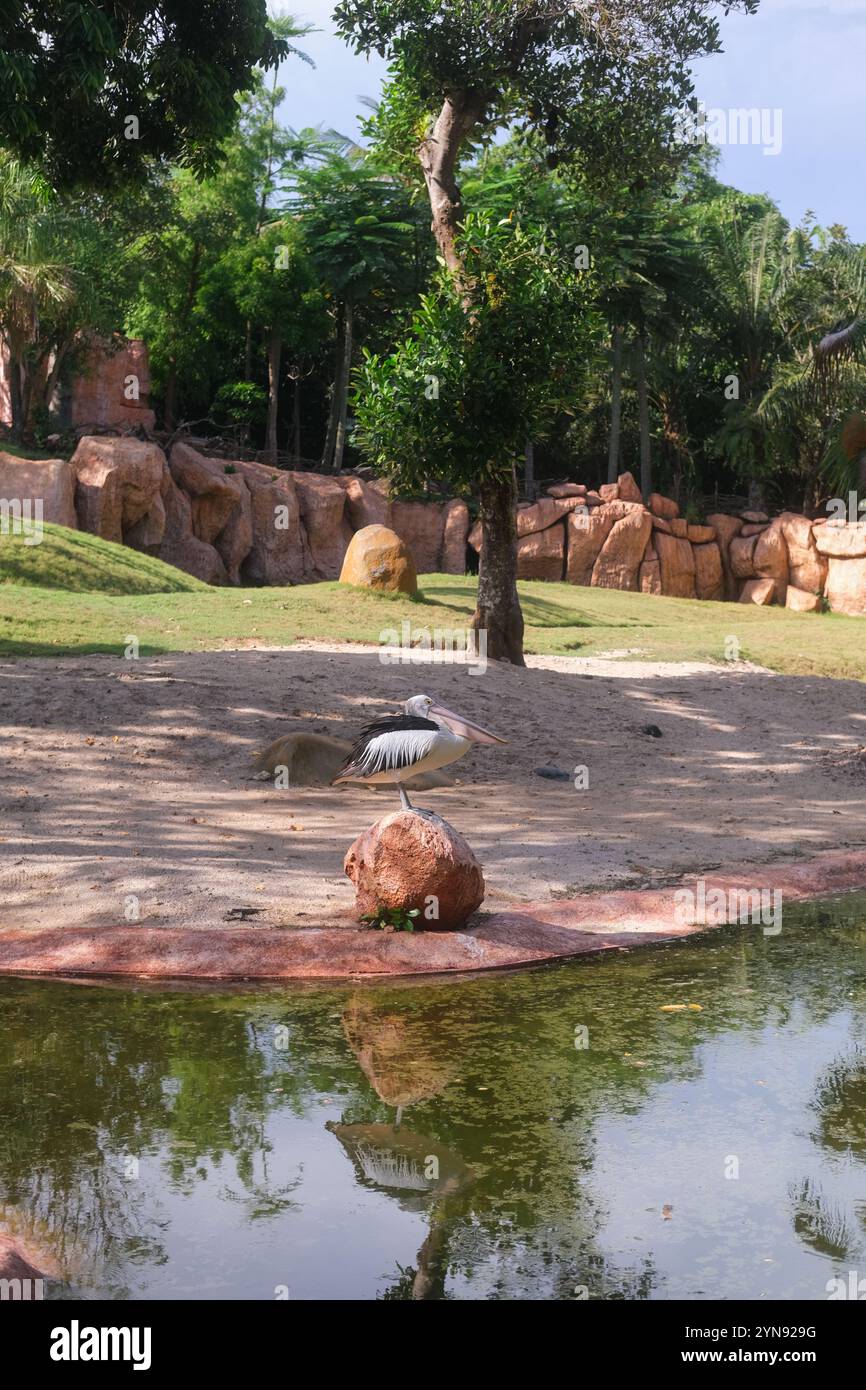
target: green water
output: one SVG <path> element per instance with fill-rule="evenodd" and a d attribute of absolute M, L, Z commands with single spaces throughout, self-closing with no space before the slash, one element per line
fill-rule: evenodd
<path fill-rule="evenodd" d="M 866 1267 L 866 896 L 787 912 L 778 937 L 752 927 L 725 928 L 684 945 L 577 962 L 532 972 L 386 987 L 197 991 L 0 980 L 0 1197 L 7 1218 L 59 1258 L 68 1278 L 59 1296 L 147 1299 L 401 1298 L 827 1298 L 827 1280 Z M 670 1003 L 701 1005 L 700 1011 L 662 1012 Z"/>

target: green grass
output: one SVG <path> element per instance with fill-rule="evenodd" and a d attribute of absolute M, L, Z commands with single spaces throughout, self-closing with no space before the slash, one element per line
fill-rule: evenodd
<path fill-rule="evenodd" d="M 0 439 L 0 451 L 21 459 L 30 460 L 44 460 L 58 458 L 64 455 L 34 447 L 27 447 Z"/>
<path fill-rule="evenodd" d="M 446 575 L 424 575 L 421 594 L 415 600 L 329 583 L 282 588 L 214 589 L 148 557 L 83 534 L 50 527 L 41 546 L 23 547 L 19 540 L 0 539 L 0 590 L 0 655 L 60 655 L 102 652 L 121 655 L 130 633 L 138 637 L 142 654 L 255 645 L 285 645 L 302 638 L 378 643 L 383 630 L 409 623 L 412 629 L 465 629 L 474 607 L 475 579 Z M 787 673 L 866 679 L 866 620 L 826 614 L 799 614 L 776 608 L 670 599 L 560 584 L 525 582 L 520 584 L 528 652 L 592 656 L 604 652 L 637 650 L 631 660 L 724 660 L 728 639 L 737 638 L 741 658 Z"/>
<path fill-rule="evenodd" d="M 0 535 L 0 593 L 6 586 L 64 590 L 61 600 L 71 593 L 98 593 L 121 596 L 176 592 L 209 591 L 207 586 L 176 568 L 124 546 L 103 540 L 87 533 L 46 523 L 40 543 L 26 545 L 26 535 Z"/>

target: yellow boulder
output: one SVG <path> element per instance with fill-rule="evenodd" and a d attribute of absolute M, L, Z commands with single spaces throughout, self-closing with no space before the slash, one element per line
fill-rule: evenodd
<path fill-rule="evenodd" d="M 384 525 L 374 524 L 361 528 L 354 535 L 345 554 L 339 582 L 381 590 L 402 592 L 413 596 L 417 591 L 417 578 L 414 560 L 407 546 L 395 532 Z"/>

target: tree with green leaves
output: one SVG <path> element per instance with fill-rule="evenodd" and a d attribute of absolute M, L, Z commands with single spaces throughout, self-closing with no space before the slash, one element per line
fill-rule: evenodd
<path fill-rule="evenodd" d="M 250 242 L 275 213 L 270 205 L 288 167 L 298 155 L 299 136 L 282 128 L 275 113 L 286 92 L 274 78 L 269 85 L 261 71 L 252 73 L 248 91 L 234 105 L 234 125 L 220 149 L 218 167 L 204 179 L 190 168 L 175 167 L 160 176 L 162 197 L 159 213 L 135 244 L 134 253 L 140 265 L 139 293 L 127 321 L 128 331 L 147 340 L 150 349 L 155 392 L 163 398 L 163 423 L 172 430 L 189 398 L 210 400 L 217 380 L 236 384 L 253 379 L 253 323 L 237 324 L 235 299 L 208 290 L 209 279 L 223 256 L 241 244 Z M 307 27 L 286 16 L 270 22 L 280 40 L 295 56 L 304 57 L 289 40 L 309 32 Z M 207 296 L 209 314 L 225 308 L 226 320 L 207 320 L 200 307 Z M 242 344 L 239 360 L 235 360 L 238 335 Z M 216 279 L 223 285 L 227 277 L 220 272 Z"/>
<path fill-rule="evenodd" d="M 224 295 L 232 299 L 240 317 L 263 337 L 266 347 L 268 378 L 268 399 L 265 446 L 271 462 L 276 464 L 278 448 L 277 430 L 282 362 L 284 350 L 293 363 L 316 351 L 323 341 L 327 331 L 325 300 L 316 280 L 310 257 L 297 224 L 289 219 L 269 223 L 250 239 L 231 249 L 214 267 L 204 291 L 202 309 L 206 316 L 215 296 Z"/>
<path fill-rule="evenodd" d="M 460 161 L 472 147 L 491 138 L 499 128 L 517 123 L 536 131 L 545 142 L 548 168 L 569 161 L 599 181 L 633 175 L 636 186 L 664 167 L 675 167 L 683 152 L 673 146 L 674 117 L 693 92 L 688 66 L 691 59 L 720 47 L 714 0 L 611 0 L 604 4 L 556 0 L 340 0 L 335 13 L 338 31 L 360 52 L 377 52 L 392 60 L 392 75 L 379 124 L 383 137 L 418 159 L 429 199 L 433 232 L 444 268 L 452 277 L 468 318 L 477 301 L 474 266 L 466 258 L 460 230 L 465 218 L 459 182 Z M 515 501 L 513 460 L 497 448 L 494 459 L 475 458 L 483 541 L 474 627 L 486 629 L 489 655 L 522 663 L 522 620 L 517 599 L 513 515 Z M 731 0 L 723 8 L 755 11 L 758 0 Z"/>
<path fill-rule="evenodd" d="M 336 472 L 341 470 L 347 436 L 347 405 L 358 314 L 391 312 L 419 286 L 413 272 L 413 237 L 416 219 L 404 185 L 376 160 L 360 151 L 347 152 L 331 147 L 313 161 L 299 165 L 294 171 L 292 196 L 287 206 L 298 218 L 315 266 L 332 303 L 335 344 L 334 373 L 330 410 L 321 467 Z"/>
<path fill-rule="evenodd" d="M 514 458 L 527 439 L 541 439 L 561 412 L 572 410 L 584 387 L 586 362 L 573 346 L 574 336 L 593 335 L 590 280 L 578 273 L 552 237 L 546 240 L 540 228 L 526 229 L 506 219 L 497 223 L 487 215 L 469 215 L 454 246 L 472 269 L 471 279 L 458 283 L 443 266 L 413 319 L 408 335 L 389 356 L 365 353 L 355 391 L 356 435 L 363 451 L 400 491 L 420 492 L 431 475 L 443 480 L 451 492 L 468 494 L 478 488 L 486 500 L 485 525 L 501 542 L 488 557 L 486 603 L 482 624 L 498 653 L 521 665 L 523 622 L 516 585 L 516 527 L 512 488 L 501 483 L 513 474 Z"/>
<path fill-rule="evenodd" d="M 236 118 L 235 94 L 250 89 L 256 69 L 272 68 L 290 51 L 287 41 L 268 21 L 266 0 L 208 0 L 196 6 L 182 0 L 90 0 L 86 3 L 46 0 L 41 4 L 4 5 L 0 17 L 0 123 L 6 148 L 21 160 L 39 164 L 53 187 L 113 185 L 127 179 L 143 180 L 150 160 L 167 160 L 187 166 L 200 175 L 215 170 L 220 142 L 230 133 Z"/>
<path fill-rule="evenodd" d="M 129 251 L 134 238 L 153 210 L 152 188 L 119 191 L 109 200 L 95 191 L 58 196 L 46 182 L 41 171 L 0 153 L 0 337 L 8 355 L 13 436 L 19 438 L 32 436 L 36 422 L 47 417 L 63 375 L 81 364 L 94 337 L 106 338 L 122 330 L 125 311 L 134 291 L 138 269 Z"/>

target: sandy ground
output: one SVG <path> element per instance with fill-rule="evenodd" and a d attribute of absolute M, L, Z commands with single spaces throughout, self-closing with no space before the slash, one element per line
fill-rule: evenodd
<path fill-rule="evenodd" d="M 112 656 L 0 662 L 0 927 L 95 926 L 138 920 L 156 926 L 317 926 L 332 924 L 352 907 L 352 889 L 342 872 L 343 854 L 359 831 L 399 804 L 395 792 L 355 787 L 279 790 L 251 778 L 251 754 L 294 729 L 351 737 L 369 718 L 392 711 L 410 694 L 429 692 L 510 739 L 508 748 L 478 748 L 454 767 L 455 785 L 415 795 L 466 834 L 484 866 L 490 910 L 602 888 L 659 886 L 729 862 L 755 863 L 866 844 L 866 775 L 845 760 L 866 742 L 866 702 L 862 683 L 773 675 L 751 667 L 642 664 L 625 659 L 535 658 L 526 672 L 491 664 L 482 676 L 459 666 L 384 666 L 371 648 L 305 645 L 287 649 L 178 654 L 129 662 Z M 532 769 L 551 766 L 570 772 L 582 764 L 588 771 L 589 789 L 538 777 Z M 661 738 L 641 731 L 657 725 Z"/>

